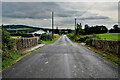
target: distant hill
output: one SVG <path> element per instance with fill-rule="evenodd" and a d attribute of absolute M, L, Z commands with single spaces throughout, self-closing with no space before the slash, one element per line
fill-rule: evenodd
<path fill-rule="evenodd" d="M 30 33 L 40 30 L 42 30 L 46 32 L 49 30 L 50 31 L 51 31 L 53 30 L 49 28 L 42 28 L 30 26 L 24 25 L 3 25 L 3 26 L 7 31 L 11 33 L 18 32 L 23 32 Z M 61 29 L 61 31 L 66 31 L 68 29 Z M 56 28 L 53 29 L 54 31 L 55 29 Z"/>
<path fill-rule="evenodd" d="M 23 25 L 3 25 L 3 26 L 7 31 L 11 33 L 18 32 L 22 32 L 31 33 L 35 31 L 37 31 L 43 28 L 29 26 Z"/>
<path fill-rule="evenodd" d="M 3 24 L 4 28 L 8 29 L 12 29 L 25 28 L 29 28 L 36 29 L 40 30 L 40 29 L 45 31 L 48 30 L 52 30 L 48 28 L 43 28 L 30 26 L 24 25 L 4 25 Z"/>
<path fill-rule="evenodd" d="M 37 29 L 41 29 L 39 27 L 35 27 L 23 25 L 4 25 L 4 28 L 8 29 L 12 29 L 23 28 L 30 28 Z"/>

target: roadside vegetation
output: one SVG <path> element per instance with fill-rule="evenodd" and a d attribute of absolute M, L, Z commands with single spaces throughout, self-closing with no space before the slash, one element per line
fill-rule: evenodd
<path fill-rule="evenodd" d="M 92 42 L 92 39 L 99 39 L 114 40 L 120 40 L 120 27 L 119 29 L 118 25 L 114 25 L 113 28 L 112 27 L 109 31 L 105 26 L 101 25 L 103 26 L 91 26 L 91 27 L 87 25 L 86 24 L 83 30 L 81 23 L 79 24 L 77 24 L 77 26 L 74 32 L 67 34 L 67 35 L 73 42 L 80 43 L 85 43 L 85 45 L 81 44 L 82 45 L 95 52 L 98 53 L 98 54 L 106 59 L 110 60 L 111 61 L 117 65 L 120 65 L 120 62 L 118 61 L 120 58 L 120 54 L 110 53 L 112 52 L 105 51 L 101 49 L 96 48 L 91 46 Z"/>
<path fill-rule="evenodd" d="M 24 52 L 21 52 L 17 51 L 14 47 L 14 42 L 13 44 L 12 39 L 15 39 L 25 37 L 37 37 L 39 45 L 40 44 L 48 44 L 52 43 L 58 39 L 60 35 L 67 34 L 68 37 L 73 41 L 79 43 L 84 43 L 87 45 L 83 45 L 86 47 L 90 49 L 107 59 L 112 61 L 113 62 L 118 65 L 120 65 L 120 62 L 117 60 L 120 59 L 120 55 L 115 55 L 117 54 L 110 53 L 106 51 L 102 51 L 101 49 L 97 49 L 91 46 L 91 39 L 98 39 L 115 40 L 120 40 L 119 35 L 120 37 L 120 27 L 119 29 L 118 25 L 114 25 L 109 31 L 106 27 L 107 26 L 97 26 L 99 25 L 95 26 L 91 26 L 91 28 L 89 25 L 85 25 L 84 29 L 82 28 L 82 24 L 80 23 L 79 25 L 78 23 L 75 29 L 76 30 L 66 29 L 58 29 L 58 26 L 57 28 L 53 30 L 54 34 L 54 39 L 53 39 L 51 34 L 34 34 L 34 35 L 30 33 L 27 32 L 27 30 L 24 32 L 21 31 L 20 33 L 19 31 L 17 32 L 11 33 L 7 32 L 7 29 L 9 29 L 9 26 L 5 26 L 8 28 L 6 29 L 2 26 L 3 27 L 2 30 L 2 67 L 3 69 L 7 67 L 15 62 L 21 57 L 33 51 L 22 53 Z M 13 28 L 17 30 L 23 30 L 22 27 L 24 26 L 16 26 L 20 28 L 19 29 L 15 28 L 15 25 L 11 25 L 11 29 Z M 24 31 L 26 29 L 30 30 L 28 28 L 30 27 L 24 27 Z"/>
<path fill-rule="evenodd" d="M 7 66 L 13 62 L 15 60 L 21 56 L 22 56 L 22 54 L 16 51 L 14 47 L 14 45 L 10 36 L 10 33 L 8 32 L 3 28 L 2 31 L 2 68 L 6 67 Z"/>
<path fill-rule="evenodd" d="M 93 47 L 89 45 L 82 45 L 84 46 L 96 53 L 103 57 L 104 58 L 111 61 L 112 62 L 116 65 L 119 66 L 120 64 L 119 59 L 120 61 L 120 56 L 116 54 L 105 51 L 101 50 L 101 49 Z"/>
<path fill-rule="evenodd" d="M 58 39 L 59 38 L 59 34 L 54 34 L 54 39 L 53 39 L 51 34 L 42 34 L 40 37 L 39 41 L 37 42 L 40 44 L 48 44 L 52 43 Z"/>
<path fill-rule="evenodd" d="M 45 34 L 39 35 L 35 34 L 35 35 L 23 32 L 10 33 L 6 31 L 6 30 L 3 26 L 2 29 L 2 69 L 4 69 L 14 63 L 23 56 L 28 54 L 29 53 L 33 52 L 34 50 L 31 51 L 27 52 L 23 52 L 25 53 L 16 50 L 14 46 L 14 44 L 12 40 L 13 39 L 15 39 L 25 37 L 29 37 L 27 38 L 32 37 L 37 37 L 38 39 L 38 43 L 41 44 L 49 44 L 53 42 L 59 38 L 59 35 L 58 34 L 54 34 L 54 39 L 53 39 L 51 34 Z M 40 49 L 38 48 L 36 49 L 35 50 Z"/>

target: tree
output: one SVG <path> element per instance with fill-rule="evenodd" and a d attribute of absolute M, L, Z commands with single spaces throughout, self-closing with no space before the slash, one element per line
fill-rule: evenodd
<path fill-rule="evenodd" d="M 2 31 L 2 44 L 8 48 L 9 50 L 13 48 L 12 40 L 10 36 L 10 33 L 8 32 L 3 28 Z"/>
<path fill-rule="evenodd" d="M 89 33 L 90 29 L 90 26 L 89 28 L 88 24 L 86 24 L 84 29 L 85 33 L 85 34 L 89 34 L 90 32 Z"/>
<path fill-rule="evenodd" d="M 14 49 L 14 46 L 12 40 L 10 36 L 10 33 L 8 32 L 3 28 L 2 29 L 2 52 L 3 50 L 2 56 L 5 57 L 5 56 L 9 57 L 10 56 L 9 51 L 11 50 L 16 51 L 12 49 Z"/>
<path fill-rule="evenodd" d="M 80 35 L 84 34 L 84 30 L 82 28 L 82 24 L 81 23 L 79 24 L 77 23 L 76 35 Z"/>
<path fill-rule="evenodd" d="M 119 29 L 118 25 L 114 25 L 112 30 L 112 27 L 109 31 L 109 33 L 120 33 L 120 27 Z"/>
<path fill-rule="evenodd" d="M 56 29 L 54 31 L 55 34 L 59 34 L 59 31 L 57 26 Z"/>
<path fill-rule="evenodd" d="M 107 33 L 108 31 L 108 30 L 105 26 L 101 26 L 101 33 Z"/>
<path fill-rule="evenodd" d="M 73 31 L 71 29 L 67 29 L 68 33 L 71 33 Z"/>
<path fill-rule="evenodd" d="M 98 26 L 98 25 L 90 27 L 86 24 L 84 30 L 86 35 L 87 34 L 94 34 L 107 33 L 108 31 L 108 29 L 106 27 L 106 26 L 101 25 L 103 26 Z"/>
<path fill-rule="evenodd" d="M 118 30 L 118 28 L 119 30 L 118 25 L 114 25 L 113 28 L 113 29 Z"/>

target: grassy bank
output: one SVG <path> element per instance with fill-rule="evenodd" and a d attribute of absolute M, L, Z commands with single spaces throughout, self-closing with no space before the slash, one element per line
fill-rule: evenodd
<path fill-rule="evenodd" d="M 17 53 L 19 52 L 14 53 L 10 53 L 10 57 L 5 57 L 3 61 L 2 62 L 2 70 L 3 70 L 15 63 L 24 56 L 40 48 L 42 47 L 40 47 L 38 48 L 37 48 L 34 50 L 28 52 L 24 52 L 24 53 L 21 52 Z"/>
<path fill-rule="evenodd" d="M 59 37 L 59 35 L 58 34 L 54 34 L 54 39 L 41 40 L 38 41 L 39 44 L 48 44 L 52 43 L 58 39 Z"/>
<path fill-rule="evenodd" d="M 9 50 L 9 55 L 10 53 L 9 57 L 4 57 L 4 60 L 2 62 L 2 68 L 3 70 L 9 66 L 15 63 L 24 56 L 40 48 L 40 47 L 36 49 L 28 52 L 23 53 L 21 52 L 16 52 L 16 53 L 11 50 L 10 52 Z M 59 37 L 59 35 L 55 34 L 54 36 L 55 38 L 51 40 L 45 40 L 47 41 L 43 40 L 41 40 L 37 43 L 45 44 L 49 44 L 52 43 L 58 39 Z M 12 54 L 12 52 L 13 52 L 13 53 Z"/>
<path fill-rule="evenodd" d="M 120 62 L 118 61 L 120 58 L 120 56 L 113 53 L 112 53 L 105 51 L 102 50 L 91 46 L 89 45 L 91 37 L 92 38 L 97 38 L 104 39 L 105 38 L 109 40 L 119 40 L 118 37 L 119 34 L 120 36 L 120 33 L 107 33 L 105 34 L 98 34 L 94 35 L 96 34 L 90 35 L 81 35 L 83 36 L 79 35 L 78 36 L 74 35 L 76 36 L 72 35 L 68 35 L 68 37 L 74 42 L 79 43 L 83 42 L 81 43 L 85 43 L 88 45 L 82 45 L 85 47 L 100 55 L 101 56 L 106 59 L 109 60 L 117 65 L 120 65 Z"/>
<path fill-rule="evenodd" d="M 112 62 L 116 65 L 118 65 L 116 66 L 120 65 L 119 59 L 120 59 L 120 57 L 118 57 L 118 55 L 112 53 L 106 52 L 108 51 L 104 51 L 102 50 L 97 48 L 97 49 L 94 47 L 87 45 L 83 45 L 86 47 L 96 53 L 103 57 L 103 58 L 108 60 Z"/>

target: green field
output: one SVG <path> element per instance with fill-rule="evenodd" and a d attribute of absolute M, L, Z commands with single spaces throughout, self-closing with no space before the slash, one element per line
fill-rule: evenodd
<path fill-rule="evenodd" d="M 32 28 L 17 28 L 15 29 L 6 29 L 9 30 L 30 30 Z"/>
<path fill-rule="evenodd" d="M 87 35 L 83 35 L 80 37 L 86 37 L 86 36 L 90 37 L 95 36 L 99 37 L 101 39 L 114 40 L 120 40 L 120 33 L 107 33 L 103 34 L 97 34 Z"/>
<path fill-rule="evenodd" d="M 11 38 L 15 39 L 19 38 L 23 38 L 20 36 L 11 36 Z"/>

